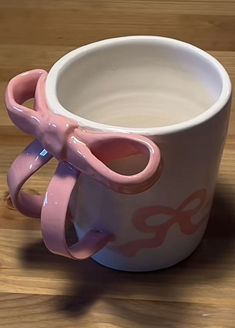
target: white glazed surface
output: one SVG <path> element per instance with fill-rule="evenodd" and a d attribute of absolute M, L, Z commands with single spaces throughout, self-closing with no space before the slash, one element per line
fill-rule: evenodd
<path fill-rule="evenodd" d="M 58 84 L 58 98 L 63 107 L 77 115 L 89 120 L 105 124 L 134 128 L 142 128 L 157 127 L 174 124 L 188 120 L 202 113 L 213 104 L 222 88 L 214 71 L 210 72 L 206 62 L 200 64 L 197 74 L 193 74 L 195 69 L 189 56 L 182 56 L 178 53 L 172 53 L 168 46 L 160 48 L 151 43 L 144 46 L 140 44 L 127 44 L 89 53 L 76 62 L 64 69 Z M 197 57 L 192 60 L 197 61 Z"/>
<path fill-rule="evenodd" d="M 132 271 L 145 271 L 154 270 L 170 266 L 182 260 L 192 253 L 200 241 L 205 231 L 210 211 L 215 187 L 216 179 L 226 134 L 229 109 L 229 104 L 218 116 L 195 128 L 175 134 L 164 136 L 153 136 L 161 151 L 164 160 L 161 178 L 152 188 L 145 192 L 137 195 L 124 195 L 113 192 L 90 178 L 82 176 L 78 183 L 73 205 L 74 215 L 78 233 L 81 237 L 90 227 L 113 232 L 117 239 L 112 245 L 124 244 L 132 240 L 152 238 L 155 233 L 142 233 L 135 228 L 132 221 L 135 212 L 140 208 L 156 206 L 165 206 L 174 210 L 178 208 L 189 195 L 204 188 L 207 190 L 208 196 L 207 205 L 196 214 L 190 218 L 193 222 L 197 222 L 206 217 L 204 222 L 195 233 L 188 235 L 182 233 L 177 223 L 170 228 L 164 243 L 160 247 L 143 249 L 133 257 L 120 256 L 107 247 L 93 257 L 99 262 L 116 269 Z M 152 216 L 146 221 L 154 226 L 173 218 L 165 215 Z M 183 210 L 196 207 L 197 201 L 191 203 Z"/>
<path fill-rule="evenodd" d="M 222 109 L 228 101 L 231 94 L 231 83 L 227 73 L 222 65 L 213 57 L 199 48 L 184 42 L 169 38 L 154 36 L 130 36 L 105 40 L 90 44 L 74 50 L 67 54 L 55 63 L 49 72 L 46 84 L 46 95 L 48 104 L 52 111 L 77 120 L 81 125 L 94 129 L 106 131 L 119 131 L 131 133 L 138 133 L 144 135 L 156 135 L 172 133 L 186 129 L 201 123 L 209 119 Z M 209 107 L 205 108 L 202 113 L 188 120 L 175 124 L 149 128 L 137 128 L 119 127 L 100 123 L 84 118 L 73 113 L 79 111 L 76 104 L 75 108 L 65 109 L 59 99 L 65 99 L 68 91 L 74 100 L 74 93 L 79 94 L 81 85 L 75 83 L 76 78 L 81 75 L 80 70 L 85 70 L 82 75 L 82 80 L 87 81 L 86 70 L 90 68 L 86 61 L 82 59 L 91 57 L 98 49 L 101 54 L 109 47 L 114 56 L 117 48 L 124 48 L 128 45 L 132 45 L 135 48 L 138 44 L 140 48 L 148 47 L 149 51 L 146 61 L 151 61 L 153 48 L 158 52 L 162 48 L 167 50 L 161 52 L 155 60 L 154 68 L 159 67 L 159 61 L 165 61 L 164 57 L 168 55 L 170 66 L 174 66 L 179 71 L 178 75 L 180 78 L 183 70 L 186 75 L 190 74 L 194 76 L 193 80 L 195 83 L 195 79 L 206 86 L 206 91 L 207 97 L 214 97 L 214 103 Z M 90 72 L 95 78 L 96 72 L 100 72 L 98 64 L 93 63 L 94 71 Z M 91 101 L 96 91 L 89 88 L 90 92 L 88 97 Z M 138 57 L 138 52 L 134 51 L 130 51 L 131 59 Z M 73 71 L 72 75 L 66 74 L 70 69 Z M 179 88 L 176 83 L 173 88 Z M 98 82 L 95 87 L 100 87 Z M 62 94 L 60 94 L 62 86 L 63 86 Z M 123 77 L 120 82 L 124 83 Z M 157 83 L 156 76 L 154 81 Z M 82 97 L 77 98 L 81 101 Z M 123 89 L 125 92 L 125 83 Z M 138 76 L 142 79 L 142 75 Z M 125 60 L 130 60 L 129 57 Z M 106 62 L 105 64 L 111 64 Z"/>
<path fill-rule="evenodd" d="M 91 227 L 112 232 L 116 237 L 115 241 L 95 255 L 94 259 L 100 263 L 119 270 L 138 271 L 154 270 L 170 266 L 185 258 L 194 251 L 205 231 L 213 197 L 217 174 L 227 130 L 230 105 L 231 85 L 226 71 L 214 58 L 197 48 L 179 41 L 158 37 L 125 37 L 103 41 L 75 50 L 58 61 L 49 73 L 46 86 L 48 104 L 52 110 L 66 116 L 76 118 L 80 124 L 89 128 L 104 131 L 120 131 L 147 135 L 160 146 L 163 162 L 162 174 L 159 181 L 149 190 L 137 195 L 124 195 L 113 192 L 86 176 L 80 176 L 71 205 L 78 234 L 81 238 Z M 140 208 L 163 206 L 175 210 L 192 194 L 203 189 L 207 190 L 206 205 L 189 219 L 195 223 L 204 218 L 203 224 L 192 234 L 183 234 L 178 223 L 173 224 L 167 233 L 164 243 L 154 248 L 144 248 L 138 251 L 135 256 L 125 256 L 114 251 L 114 247 L 139 239 L 148 239 L 154 237 L 154 233 L 139 232 L 133 224 L 133 217 Z M 167 216 L 153 215 L 147 220 L 148 224 L 156 226 L 173 218 Z M 195 207 L 195 202 L 187 206 Z M 128 127 L 119 127 L 128 123 Z"/>

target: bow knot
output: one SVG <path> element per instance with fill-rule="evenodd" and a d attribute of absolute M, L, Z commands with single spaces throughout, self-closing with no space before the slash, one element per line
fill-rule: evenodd
<path fill-rule="evenodd" d="M 57 114 L 51 113 L 45 118 L 44 116 L 40 123 L 40 128 L 36 134 L 36 136 L 40 141 L 46 150 L 50 153 L 56 158 L 62 160 L 66 160 L 66 147 L 67 141 L 69 137 L 74 131 L 78 126 L 77 122 L 67 119 Z"/>

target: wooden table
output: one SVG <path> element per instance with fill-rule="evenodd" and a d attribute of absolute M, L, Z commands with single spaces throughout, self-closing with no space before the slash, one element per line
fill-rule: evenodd
<path fill-rule="evenodd" d="M 5 175 L 10 164 L 15 157 L 30 140 L 13 126 L 7 116 L 2 102 L 0 120 L 0 269 L 0 326 L 9 328 L 70 327 L 95 328 L 128 327 L 212 327 L 235 327 L 235 112 L 232 113 L 229 133 L 220 170 L 215 200 L 208 229 L 201 245 L 190 258 L 172 268 L 158 272 L 140 274 L 122 273 L 106 269 L 91 261 L 77 262 L 50 254 L 43 245 L 39 228 L 39 222 L 24 217 L 11 207 L 8 195 Z M 165 35 L 187 41 L 207 50 L 222 62 L 229 72 L 231 77 L 235 82 L 235 1 L 219 0 L 193 1 L 107 0 L 63 0 L 31 0 L 0 0 L 0 87 L 2 95 L 8 79 L 22 71 L 34 68 L 48 69 L 61 56 L 72 49 L 93 41 L 115 36 L 137 34 Z M 43 193 L 56 163 L 51 163 L 36 175 L 27 187 L 33 191 Z"/>

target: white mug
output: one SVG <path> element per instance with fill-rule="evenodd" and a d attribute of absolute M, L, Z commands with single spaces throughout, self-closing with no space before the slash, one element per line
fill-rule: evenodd
<path fill-rule="evenodd" d="M 113 190 L 88 175 L 81 173 L 70 202 L 70 211 L 78 236 L 81 241 L 90 229 L 106 232 L 113 236 L 91 257 L 97 262 L 114 269 L 130 271 L 148 271 L 169 267 L 186 258 L 193 252 L 200 242 L 206 229 L 212 203 L 218 171 L 226 136 L 229 118 L 231 94 L 231 85 L 229 77 L 222 65 L 209 54 L 192 45 L 169 38 L 153 36 L 131 36 L 100 41 L 77 49 L 67 54 L 55 63 L 49 72 L 45 82 L 45 96 L 48 107 L 53 112 L 75 121 L 87 131 L 99 133 L 122 133 L 126 135 L 141 135 L 151 139 L 159 148 L 161 153 L 161 164 L 160 177 L 149 189 L 137 194 L 123 194 Z M 112 164 L 112 168 L 124 174 L 137 173 L 145 163 L 143 158 L 132 157 Z M 50 232 L 56 234 L 56 222 Z M 48 200 L 44 198 L 44 209 Z"/>

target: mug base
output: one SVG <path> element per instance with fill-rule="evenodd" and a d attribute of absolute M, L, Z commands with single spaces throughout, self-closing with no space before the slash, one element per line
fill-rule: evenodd
<path fill-rule="evenodd" d="M 93 256 L 92 260 L 101 265 L 110 269 L 113 269 L 117 271 L 130 272 L 148 272 L 161 270 L 169 268 L 185 260 L 191 256 L 197 249 L 201 242 L 201 240 L 200 240 L 197 246 L 192 249 L 181 257 L 178 258 L 173 261 L 162 263 L 161 265 L 154 263 L 156 264 L 142 265 L 140 266 L 136 265 L 134 266 L 129 263 L 125 263 L 109 262 L 104 258 L 100 256 L 99 257 L 99 253 Z"/>

